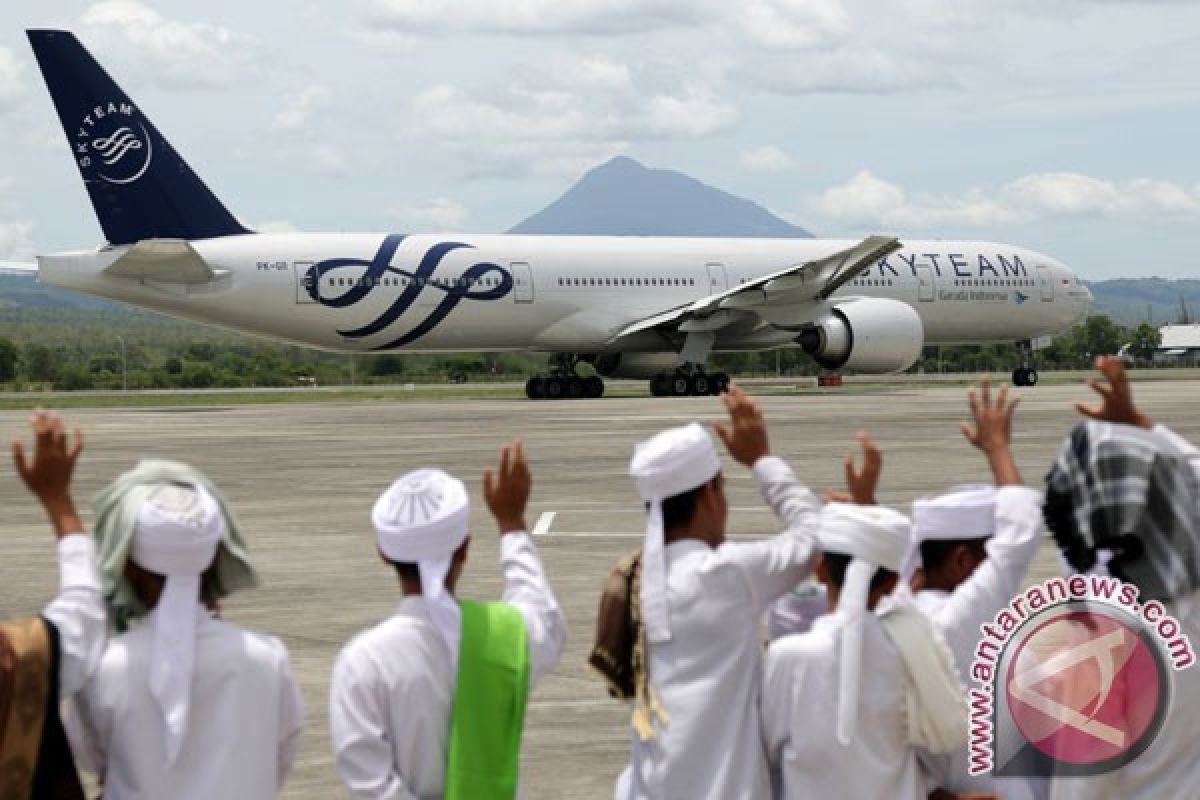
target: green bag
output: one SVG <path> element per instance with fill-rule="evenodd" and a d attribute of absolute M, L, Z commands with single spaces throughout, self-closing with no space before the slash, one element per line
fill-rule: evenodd
<path fill-rule="evenodd" d="M 445 800 L 514 800 L 517 790 L 521 741 L 531 675 L 526 629 L 520 612 L 509 604 L 461 601 L 461 636 L 444 796 Z"/>

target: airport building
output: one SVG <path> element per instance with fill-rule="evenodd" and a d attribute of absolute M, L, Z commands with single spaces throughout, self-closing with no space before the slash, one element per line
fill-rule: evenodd
<path fill-rule="evenodd" d="M 1161 342 L 1155 353 L 1155 362 L 1175 366 L 1185 365 L 1192 366 L 1200 366 L 1200 324 L 1179 324 L 1160 327 Z"/>

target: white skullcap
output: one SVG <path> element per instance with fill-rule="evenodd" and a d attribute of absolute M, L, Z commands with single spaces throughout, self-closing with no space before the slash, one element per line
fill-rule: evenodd
<path fill-rule="evenodd" d="M 195 635 L 201 575 L 213 562 L 226 531 L 224 518 L 217 500 L 200 485 L 164 484 L 154 489 L 139 509 L 129 557 L 142 568 L 167 578 L 153 617 L 153 641 L 148 687 L 159 706 L 165 723 L 167 760 L 169 765 L 177 758 L 187 728 L 194 661 Z"/>
<path fill-rule="evenodd" d="M 914 537 L 917 541 L 985 538 L 993 535 L 995 530 L 996 488 L 990 485 L 965 485 L 956 487 L 939 496 L 918 499 L 913 504 L 913 519 Z"/>
<path fill-rule="evenodd" d="M 457 664 L 461 627 L 461 612 L 455 599 L 446 592 L 444 584 L 454 553 L 467 538 L 470 509 L 468 494 L 463 483 L 440 469 L 420 469 L 401 476 L 377 500 L 371 513 L 379 550 L 392 562 L 416 563 L 420 574 L 422 589 L 431 620 L 450 650 L 453 664 Z"/>
<path fill-rule="evenodd" d="M 854 738 L 860 689 L 863 628 L 871 579 L 880 567 L 896 572 L 900 570 L 910 545 L 912 526 L 908 517 L 894 510 L 878 506 L 864 506 L 842 503 L 830 503 L 823 508 L 819 538 L 823 552 L 847 555 L 852 557 L 845 574 L 836 612 L 842 618 L 842 632 L 838 700 L 837 736 L 841 745 L 848 746 Z"/>
<path fill-rule="evenodd" d="M 666 599 L 666 577 L 662 501 L 700 487 L 712 480 L 720 470 L 720 461 L 710 435 L 701 425 L 693 423 L 686 426 L 664 431 L 636 445 L 629 469 L 641 498 L 650 504 L 642 558 L 641 605 L 648 642 L 661 642 L 669 640 L 671 636 Z"/>

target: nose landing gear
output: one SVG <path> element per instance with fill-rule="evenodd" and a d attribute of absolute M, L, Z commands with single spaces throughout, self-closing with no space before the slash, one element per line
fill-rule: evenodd
<path fill-rule="evenodd" d="M 1012 382 L 1014 386 L 1031 387 L 1036 386 L 1039 380 L 1038 372 L 1034 364 L 1033 349 L 1031 341 L 1026 340 L 1016 343 L 1022 355 L 1022 366 L 1014 370 L 1012 374 Z"/>

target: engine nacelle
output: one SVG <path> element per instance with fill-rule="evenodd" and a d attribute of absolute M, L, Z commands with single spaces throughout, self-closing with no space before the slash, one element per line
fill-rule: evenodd
<path fill-rule="evenodd" d="M 795 341 L 823 367 L 829 369 L 846 369 L 867 373 L 887 373 L 903 371 L 917 361 L 924 344 L 923 325 L 915 310 L 905 303 L 884 298 L 864 298 L 837 305 L 810 327 L 804 329 Z"/>
<path fill-rule="evenodd" d="M 641 379 L 651 378 L 663 372 L 671 372 L 681 363 L 679 355 L 675 353 L 603 353 L 596 356 L 592 363 L 597 372 L 605 377 L 616 378 Z"/>

